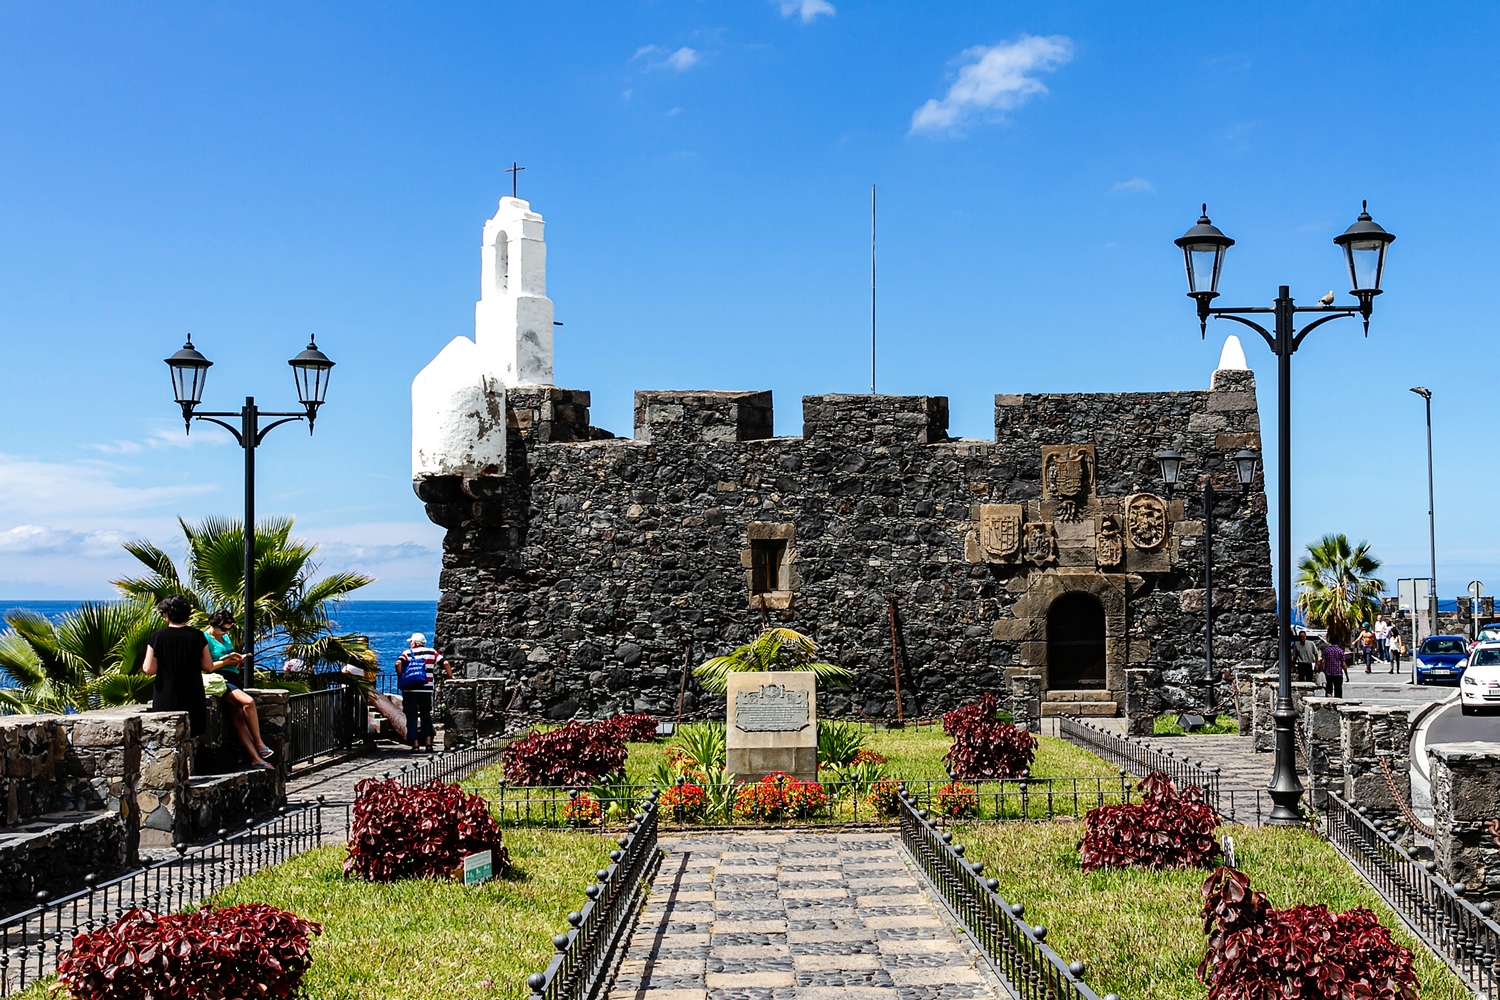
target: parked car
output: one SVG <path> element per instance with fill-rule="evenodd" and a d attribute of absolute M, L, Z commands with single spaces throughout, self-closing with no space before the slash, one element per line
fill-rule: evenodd
<path fill-rule="evenodd" d="M 1418 685 L 1438 680 L 1455 681 L 1462 677 L 1470 652 L 1468 638 L 1458 635 L 1435 635 L 1423 640 L 1415 656 L 1415 681 Z"/>
<path fill-rule="evenodd" d="M 1483 642 L 1471 653 L 1460 683 L 1460 700 L 1461 710 L 1464 715 L 1473 715 L 1492 708 L 1500 710 L 1500 641 Z"/>
<path fill-rule="evenodd" d="M 1476 644 L 1487 642 L 1500 642 L 1500 623 L 1491 623 L 1481 627 L 1476 640 Z"/>

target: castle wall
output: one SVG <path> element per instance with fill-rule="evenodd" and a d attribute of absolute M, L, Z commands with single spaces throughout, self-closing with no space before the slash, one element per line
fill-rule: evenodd
<path fill-rule="evenodd" d="M 1206 675 L 1202 638 L 1202 475 L 1212 475 L 1215 488 L 1216 661 L 1219 668 L 1274 655 L 1274 611 L 1263 484 L 1242 495 L 1228 453 L 1260 444 L 1253 377 L 1246 371 L 1219 371 L 1212 391 L 996 396 L 996 440 L 949 439 L 945 397 L 806 396 L 802 437 L 772 437 L 771 393 L 638 392 L 633 439 L 604 439 L 587 421 L 588 393 L 543 386 L 511 394 L 508 473 L 499 477 L 428 476 L 414 483 L 431 519 L 446 528 L 436 641 L 462 675 L 500 678 L 523 689 L 512 710 L 558 718 L 623 710 L 675 713 L 685 657 L 695 663 L 750 639 L 764 622 L 788 624 L 815 637 L 823 657 L 858 670 L 859 682 L 850 694 L 820 693 L 820 707 L 830 714 L 894 715 L 890 596 L 896 608 L 906 715 L 945 711 L 986 690 L 1007 691 L 1007 672 L 1048 671 L 1047 611 L 1061 594 L 1086 593 L 1103 607 L 1108 665 L 1100 690 L 1080 694 L 1110 713 L 1123 695 L 1126 666 L 1155 667 L 1165 708 L 1203 707 L 1227 699 L 1227 687 Z M 1184 454 L 1183 486 L 1164 504 L 1155 453 L 1168 446 Z M 1139 508 L 1165 517 L 1164 538 L 1144 546 L 1134 519 Z M 752 597 L 758 573 L 771 573 L 777 588 Z M 709 704 L 690 682 L 687 708 Z M 1061 463 L 1042 468 L 1044 447 Z"/>

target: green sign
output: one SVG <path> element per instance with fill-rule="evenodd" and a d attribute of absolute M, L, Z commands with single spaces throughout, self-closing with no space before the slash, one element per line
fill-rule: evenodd
<path fill-rule="evenodd" d="M 463 864 L 464 884 L 469 885 L 480 884 L 493 878 L 493 864 L 492 851 L 488 850 L 465 856 Z"/>

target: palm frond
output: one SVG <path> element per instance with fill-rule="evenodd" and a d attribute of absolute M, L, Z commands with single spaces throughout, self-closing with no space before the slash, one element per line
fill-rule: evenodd
<path fill-rule="evenodd" d="M 694 674 L 708 693 L 721 694 L 727 691 L 729 673 L 780 670 L 812 672 L 820 683 L 838 687 L 848 686 L 858 677 L 854 672 L 838 665 L 814 660 L 816 645 L 810 637 L 786 627 L 772 627 L 764 630 L 753 640 L 727 654 L 711 658 L 694 669 Z"/>

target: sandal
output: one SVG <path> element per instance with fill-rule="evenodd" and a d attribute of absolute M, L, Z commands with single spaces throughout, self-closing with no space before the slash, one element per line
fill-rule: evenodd
<path fill-rule="evenodd" d="M 274 751 L 267 746 L 263 745 L 260 751 L 260 756 L 262 760 L 269 760 L 274 755 Z"/>

